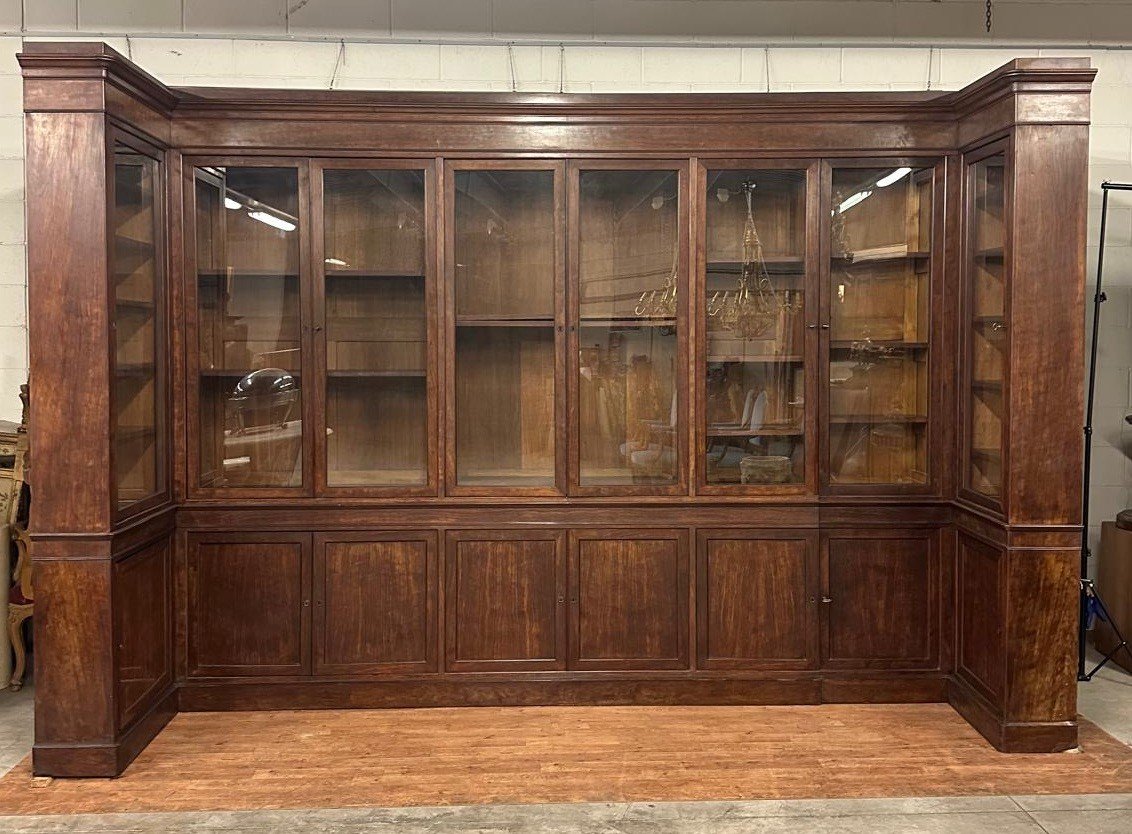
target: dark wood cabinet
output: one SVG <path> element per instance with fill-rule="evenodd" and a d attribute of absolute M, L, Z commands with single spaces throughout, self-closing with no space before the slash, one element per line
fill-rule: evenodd
<path fill-rule="evenodd" d="M 115 623 L 118 728 L 125 728 L 138 718 L 148 705 L 154 693 L 161 691 L 171 683 L 173 675 L 173 654 L 171 561 L 171 543 L 166 538 L 125 558 L 114 565 Z"/>
<path fill-rule="evenodd" d="M 431 672 L 437 670 L 436 623 L 438 576 L 435 532 L 381 531 L 314 535 L 314 571 L 313 670 L 315 675 Z"/>
<path fill-rule="evenodd" d="M 570 586 L 571 620 L 570 668 L 579 669 L 679 669 L 688 668 L 688 535 L 686 531 L 657 529 L 644 532 L 617 529 L 577 531 L 570 536 Z"/>
<path fill-rule="evenodd" d="M 36 465 L 32 555 L 37 564 L 37 774 L 116 775 L 179 709 L 947 700 L 1001 750 L 1063 750 L 1076 744 L 1073 666 L 1078 527 L 1089 89 L 1093 74 L 1084 58 L 1018 58 L 962 90 L 926 93 L 589 95 L 408 93 L 169 88 L 102 43 L 24 44 L 30 352 L 36 409 L 31 446 L 53 451 Z"/>
<path fill-rule="evenodd" d="M 451 671 L 539 670 L 564 668 L 566 636 L 565 573 L 565 532 L 489 531 L 449 531 L 446 548 L 446 668 Z"/>
<path fill-rule="evenodd" d="M 697 604 L 697 667 L 705 669 L 804 669 L 816 666 L 818 658 L 818 551 L 816 533 L 755 530 L 699 530 L 697 540 L 696 600 Z"/>
<path fill-rule="evenodd" d="M 228 534 L 199 534 L 190 537 L 188 547 L 188 669 L 191 676 L 292 675 L 310 673 L 311 580 L 311 543 L 309 534 Z"/>
<path fill-rule="evenodd" d="M 826 533 L 823 543 L 823 665 L 829 668 L 927 669 L 937 667 L 939 630 L 938 615 L 939 583 L 938 531 L 874 531 Z"/>

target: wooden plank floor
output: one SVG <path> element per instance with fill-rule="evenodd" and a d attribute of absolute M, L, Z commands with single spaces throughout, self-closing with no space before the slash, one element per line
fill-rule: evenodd
<path fill-rule="evenodd" d="M 1132 792 L 1132 750 L 1083 720 L 1080 753 L 1013 756 L 996 752 L 947 705 L 838 705 L 783 707 L 635 707 L 505 708 L 207 713 L 180 713 L 119 780 L 32 780 L 27 760 L 0 781 L 0 814 L 200 810 L 609 801 L 938 796 L 987 794 Z"/>

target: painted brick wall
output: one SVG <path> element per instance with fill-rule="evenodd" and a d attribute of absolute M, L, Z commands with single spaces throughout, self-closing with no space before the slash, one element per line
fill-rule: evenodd
<path fill-rule="evenodd" d="M 769 47 L 516 45 L 511 52 L 503 44 L 373 43 L 216 38 L 108 37 L 107 42 L 170 84 L 270 86 L 357 89 L 518 90 L 617 91 L 702 91 L 947 89 L 961 86 L 1013 57 L 1042 54 L 1088 54 L 1100 71 L 1094 96 L 1090 180 L 1090 239 L 1095 242 L 1099 223 L 1100 183 L 1104 179 L 1132 181 L 1132 51 L 1096 48 L 1087 49 L 773 46 Z M 1106 253 L 1108 296 L 1102 320 L 1095 446 L 1093 518 L 1097 523 L 1132 503 L 1132 429 L 1122 419 L 1132 408 L 1132 199 L 1122 196 L 1111 201 L 1109 248 Z M 20 87 L 15 55 L 22 40 L 0 37 L 0 419 L 14 419 L 19 412 L 15 392 L 26 373 L 25 265 Z M 1095 268 L 1096 245 L 1090 246 L 1090 275 Z M 74 7 L 73 0 L 54 5 Z"/>

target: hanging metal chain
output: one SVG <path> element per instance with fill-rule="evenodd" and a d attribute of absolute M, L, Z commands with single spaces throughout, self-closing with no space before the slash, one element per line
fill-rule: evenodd
<path fill-rule="evenodd" d="M 992 27 L 992 0 L 986 0 L 986 31 L 989 33 Z"/>

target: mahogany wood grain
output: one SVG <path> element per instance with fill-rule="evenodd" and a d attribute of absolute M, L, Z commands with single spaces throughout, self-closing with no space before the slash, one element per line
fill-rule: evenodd
<path fill-rule="evenodd" d="M 317 675 L 348 674 L 360 675 L 437 671 L 436 639 L 437 599 L 439 581 L 436 536 L 432 531 L 382 531 L 314 535 L 313 598 L 315 608 L 313 626 L 313 673 Z"/>
<path fill-rule="evenodd" d="M 273 675 L 310 673 L 311 538 L 308 534 L 230 533 L 226 534 L 195 534 L 189 537 L 188 569 L 189 575 L 188 672 L 190 676 L 225 675 Z"/>
<path fill-rule="evenodd" d="M 566 575 L 565 532 L 495 531 L 450 531 L 446 538 L 446 671 L 486 671 L 564 669 L 566 658 Z"/>
<path fill-rule="evenodd" d="M 683 669 L 688 667 L 688 532 L 681 530 L 613 530 L 581 530 L 571 534 L 569 579 L 571 615 L 570 669 Z"/>
<path fill-rule="evenodd" d="M 122 730 L 151 707 L 156 697 L 163 694 L 173 681 L 172 603 L 173 599 L 171 552 L 172 539 L 166 538 L 114 564 L 114 637 L 115 643 L 118 728 Z"/>
<path fill-rule="evenodd" d="M 823 537 L 823 665 L 832 668 L 934 668 L 938 663 L 938 602 L 939 572 L 938 532 L 884 531 L 832 532 Z"/>
<path fill-rule="evenodd" d="M 697 536 L 697 667 L 704 669 L 799 669 L 816 667 L 818 660 L 818 545 L 816 533 L 791 534 L 772 531 L 699 530 Z"/>

